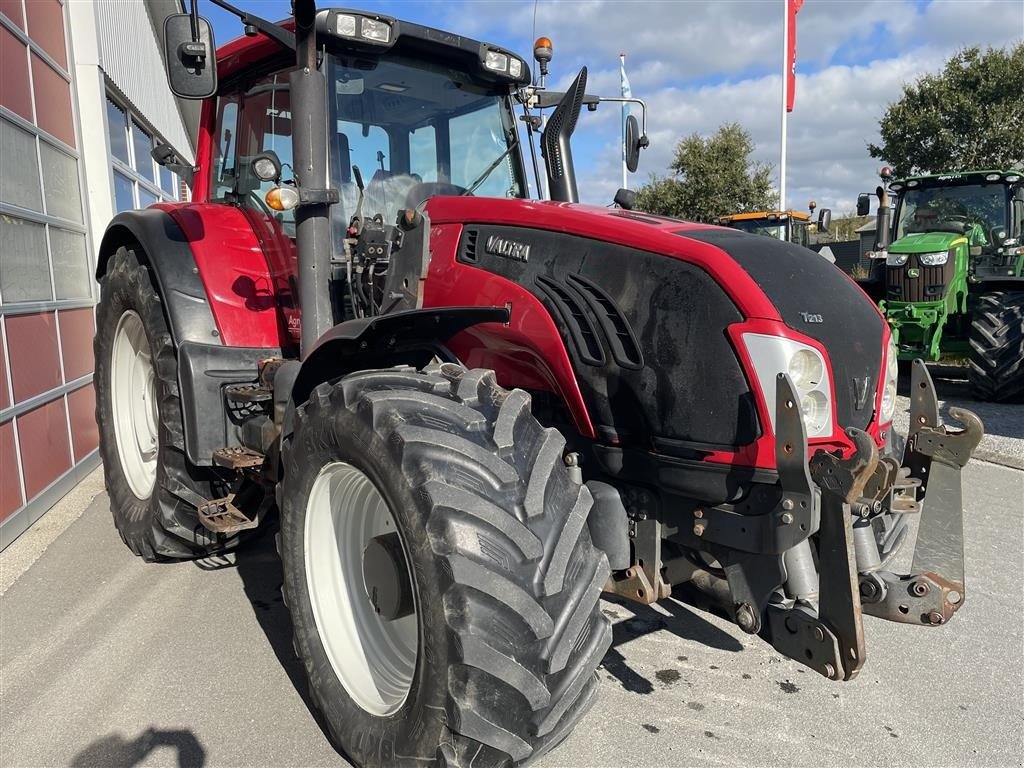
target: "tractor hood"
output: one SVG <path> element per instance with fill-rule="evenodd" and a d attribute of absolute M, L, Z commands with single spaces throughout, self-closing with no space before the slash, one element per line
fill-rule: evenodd
<path fill-rule="evenodd" d="M 835 422 L 842 427 L 866 428 L 873 422 L 874 402 L 882 366 L 884 322 L 877 309 L 850 278 L 811 250 L 763 236 L 624 210 L 545 201 L 501 200 L 466 197 L 435 197 L 426 205 L 432 226 L 461 226 L 456 262 L 503 277 L 533 294 L 551 314 L 566 344 L 575 374 L 598 433 L 625 444 L 647 435 L 657 448 L 747 445 L 761 433 L 754 406 L 751 371 L 745 371 L 727 329 L 752 321 L 769 321 L 758 327 L 788 334 L 781 326 L 821 344 L 829 356 L 835 391 Z M 489 300 L 504 303 L 508 298 L 496 295 Z"/>
<path fill-rule="evenodd" d="M 947 251 L 958 241 L 964 240 L 964 235 L 955 233 L 940 232 L 909 233 L 902 238 L 894 242 L 889 246 L 888 251 L 892 253 L 912 254 Z"/>

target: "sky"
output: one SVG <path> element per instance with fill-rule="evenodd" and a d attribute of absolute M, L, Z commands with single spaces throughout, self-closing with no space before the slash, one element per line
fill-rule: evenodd
<path fill-rule="evenodd" d="M 633 95 L 647 102 L 650 147 L 642 152 L 638 170 L 628 178 L 633 189 L 655 175 L 666 175 L 677 140 L 694 132 L 709 136 L 723 123 L 737 121 L 751 133 L 756 147 L 753 159 L 774 164 L 777 185 L 780 148 L 784 0 L 473 0 L 386 0 L 379 2 L 348 0 L 340 5 L 371 10 L 503 46 L 531 60 L 533 39 L 544 34 L 555 47 L 548 87 L 565 88 L 584 64 L 589 70 L 588 94 L 619 96 L 619 52 L 626 52 L 626 67 Z M 797 101 L 788 121 L 787 206 L 801 211 L 812 198 L 836 216 L 854 210 L 857 193 L 874 188 L 881 162 L 868 156 L 867 144 L 878 141 L 878 123 L 888 104 L 899 98 L 903 85 L 939 68 L 958 49 L 970 46 L 1006 47 L 1024 40 L 1024 0 L 806 0 L 797 18 Z M 618 105 L 604 104 L 594 114 L 584 110 L 572 141 L 582 202 L 609 204 L 621 183 L 621 119 Z M 211 20 L 219 44 L 241 33 L 238 19 L 207 1 L 200 0 L 201 13 Z M 234 0 L 234 4 L 273 21 L 289 15 L 290 0 Z"/>

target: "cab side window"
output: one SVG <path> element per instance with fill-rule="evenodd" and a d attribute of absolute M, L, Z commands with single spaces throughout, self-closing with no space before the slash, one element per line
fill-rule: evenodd
<path fill-rule="evenodd" d="M 282 166 L 281 183 L 287 183 L 294 179 L 292 164 L 292 120 L 288 74 L 280 72 L 246 84 L 241 93 L 221 97 L 219 101 L 214 166 L 213 195 L 214 199 L 234 199 L 240 204 L 274 217 L 288 235 L 294 237 L 295 228 L 294 211 L 274 212 L 265 204 L 265 194 L 276 185 L 271 181 L 261 181 L 251 171 L 251 161 L 259 153 L 270 150 L 275 152 Z"/>
<path fill-rule="evenodd" d="M 237 93 L 218 98 L 216 127 L 213 139 L 212 180 L 211 198 L 215 200 L 224 200 L 233 192 L 235 185 L 235 163 L 234 142 L 237 131 L 239 102 L 240 98 Z"/>

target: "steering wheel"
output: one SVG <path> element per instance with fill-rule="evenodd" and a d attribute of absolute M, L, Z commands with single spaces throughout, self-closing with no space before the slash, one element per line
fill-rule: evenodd
<path fill-rule="evenodd" d="M 410 188 L 406 196 L 405 203 L 405 209 L 414 209 L 433 196 L 460 196 L 466 194 L 467 188 L 444 182 L 422 182 Z"/>
<path fill-rule="evenodd" d="M 951 221 L 965 224 L 969 223 L 969 218 L 965 215 L 948 215 L 942 218 L 946 221 Z"/>

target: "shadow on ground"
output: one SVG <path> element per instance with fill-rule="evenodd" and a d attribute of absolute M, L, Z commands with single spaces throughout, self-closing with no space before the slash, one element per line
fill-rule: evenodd
<path fill-rule="evenodd" d="M 620 682 L 627 691 L 640 694 L 649 694 L 655 691 L 654 683 L 628 665 L 625 657 L 619 649 L 623 644 L 662 630 L 671 633 L 684 642 L 695 643 L 725 651 L 738 652 L 744 648 L 736 639 L 709 622 L 688 605 L 684 605 L 685 594 L 677 589 L 670 598 L 661 601 L 657 604 L 669 612 L 668 616 L 647 606 L 606 595 L 603 602 L 613 607 L 604 607 L 604 613 L 614 622 L 612 645 L 602 661 L 603 668 Z M 622 620 L 616 606 L 632 613 L 633 617 Z M 680 644 L 681 651 L 687 646 Z"/>
<path fill-rule="evenodd" d="M 80 751 L 71 761 L 71 768 L 129 768 L 145 764 L 153 751 L 166 747 L 175 750 L 178 768 L 202 768 L 206 761 L 206 752 L 192 730 L 165 730 L 148 728 L 132 740 L 116 732 L 97 739 Z"/>
<path fill-rule="evenodd" d="M 275 547 L 276 521 L 268 521 L 255 538 L 231 554 L 194 561 L 195 566 L 205 570 L 218 570 L 224 568 L 235 568 L 242 582 L 245 594 L 252 606 L 255 617 L 278 661 L 326 739 L 330 740 L 318 713 L 310 697 L 306 673 L 294 650 L 293 641 L 293 628 L 289 612 L 283 602 L 281 589 L 283 581 L 282 563 Z"/>

